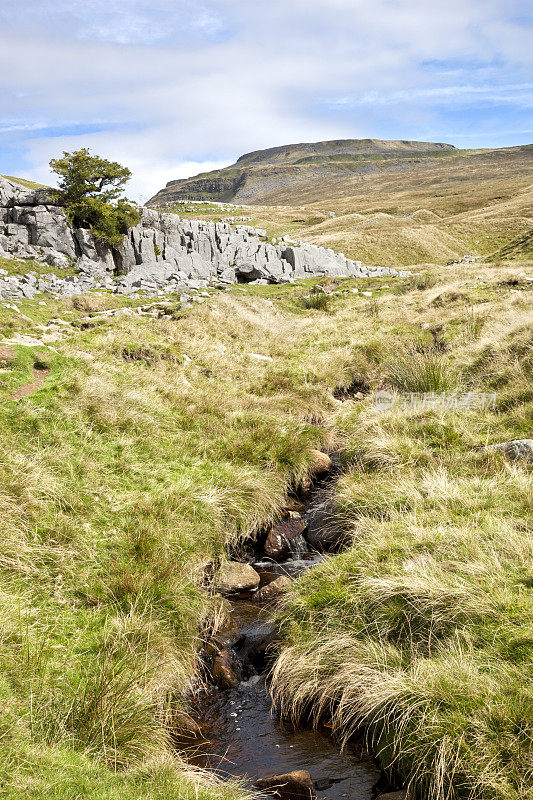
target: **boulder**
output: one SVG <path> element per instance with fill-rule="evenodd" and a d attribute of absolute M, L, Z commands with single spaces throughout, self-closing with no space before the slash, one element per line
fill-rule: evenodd
<path fill-rule="evenodd" d="M 68 268 L 70 263 L 68 257 L 64 254 L 53 250 L 45 256 L 45 262 L 49 264 L 53 267 L 63 269 Z"/>
<path fill-rule="evenodd" d="M 260 576 L 249 564 L 238 562 L 226 562 L 221 568 L 218 573 L 216 581 L 216 587 L 219 592 L 223 594 L 230 594 L 247 591 L 256 590 L 260 583 Z"/>
<path fill-rule="evenodd" d="M 263 274 L 256 264 L 249 262 L 241 262 L 235 265 L 235 273 L 239 281 L 247 283 L 251 282 L 263 277 Z"/>
<path fill-rule="evenodd" d="M 97 260 L 93 260 L 86 255 L 82 255 L 75 264 L 78 272 L 92 277 L 96 279 L 104 279 L 107 273 L 106 271 L 105 264 Z M 56 262 L 59 254 L 56 254 Z M 52 262 L 47 259 L 48 263 L 52 263 Z"/>
<path fill-rule="evenodd" d="M 519 439 L 506 442 L 486 446 L 486 450 L 498 451 L 503 453 L 507 459 L 514 462 L 521 461 L 533 461 L 533 439 Z"/>
<path fill-rule="evenodd" d="M 237 278 L 236 273 L 234 268 L 227 267 L 220 272 L 219 278 L 220 280 L 229 284 L 233 284 L 237 282 Z"/>
<path fill-rule="evenodd" d="M 315 788 L 309 772 L 306 770 L 298 770 L 287 773 L 281 774 L 259 779 L 255 781 L 254 786 L 262 792 L 282 800 L 315 800 L 316 796 Z"/>

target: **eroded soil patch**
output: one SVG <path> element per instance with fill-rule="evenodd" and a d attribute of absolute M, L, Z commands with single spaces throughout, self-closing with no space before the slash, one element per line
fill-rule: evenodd
<path fill-rule="evenodd" d="M 21 386 L 12 394 L 10 399 L 16 401 L 31 395 L 43 385 L 50 371 L 48 368 L 33 368 L 34 380 Z"/>

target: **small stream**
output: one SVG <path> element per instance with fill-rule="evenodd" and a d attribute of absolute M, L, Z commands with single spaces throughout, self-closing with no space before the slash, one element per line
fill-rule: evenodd
<path fill-rule="evenodd" d="M 212 685 L 190 697 L 188 713 L 197 725 L 197 733 L 179 737 L 177 745 L 190 763 L 215 772 L 222 777 L 242 778 L 250 788 L 256 779 L 298 770 L 309 770 L 319 800 L 370 800 L 376 796 L 376 788 L 381 782 L 381 771 L 359 742 L 350 742 L 342 752 L 325 725 L 316 730 L 311 727 L 298 728 L 280 719 L 272 705 L 267 682 L 269 647 L 275 639 L 276 627 L 272 620 L 272 605 L 252 602 L 250 592 L 232 597 L 231 630 L 222 636 L 239 678 L 235 685 L 222 689 Z M 327 556 L 309 546 L 309 536 L 303 542 L 299 537 L 289 557 L 281 561 L 266 560 L 261 550 L 249 559 L 261 578 L 262 587 L 284 574 L 294 578 Z M 321 524 L 324 484 L 309 493 L 302 515 L 311 531 Z"/>

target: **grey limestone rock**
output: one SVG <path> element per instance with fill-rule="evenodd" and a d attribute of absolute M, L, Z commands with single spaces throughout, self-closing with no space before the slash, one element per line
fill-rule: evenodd
<path fill-rule="evenodd" d="M 516 462 L 523 461 L 533 461 L 533 439 L 518 439 L 486 446 L 488 450 L 497 451 L 502 452 L 508 460 Z"/>
<path fill-rule="evenodd" d="M 267 231 L 246 225 L 231 226 L 228 222 L 217 223 L 180 218 L 176 215 L 141 207 L 140 223 L 129 230 L 118 248 L 111 248 L 98 241 L 87 228 L 71 228 L 63 211 L 51 198 L 47 190 L 32 191 L 0 176 L 0 255 L 7 258 L 42 260 L 57 268 L 76 263 L 80 281 L 47 281 L 48 290 L 57 292 L 112 287 L 121 293 L 132 293 L 139 289 L 149 291 L 171 290 L 179 282 L 186 287 L 219 280 L 223 283 L 246 282 L 285 282 L 314 276 L 351 277 L 371 275 L 387 275 L 404 277 L 410 273 L 380 267 L 370 268 L 325 248 L 296 242 L 286 236 L 280 244 L 267 242 Z M 15 293 L 21 289 L 7 287 L 5 280 L 1 290 Z"/>

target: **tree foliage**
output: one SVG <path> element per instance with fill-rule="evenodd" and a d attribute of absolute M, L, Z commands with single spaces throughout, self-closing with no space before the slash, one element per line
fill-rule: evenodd
<path fill-rule="evenodd" d="M 59 188 L 53 192 L 55 198 L 64 209 L 72 225 L 76 227 L 89 227 L 96 238 L 111 246 L 118 246 L 128 228 L 137 223 L 140 218 L 139 212 L 122 195 L 124 186 L 131 176 L 130 170 L 117 162 L 113 162 L 92 154 L 87 147 L 73 152 L 64 152 L 62 158 L 50 160 L 50 167 L 59 177 Z"/>

